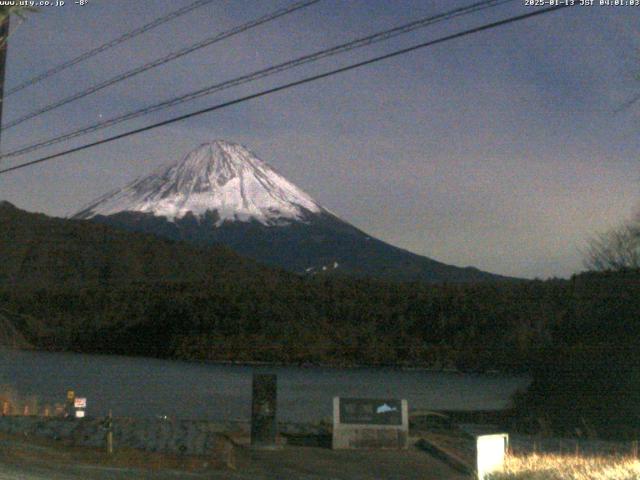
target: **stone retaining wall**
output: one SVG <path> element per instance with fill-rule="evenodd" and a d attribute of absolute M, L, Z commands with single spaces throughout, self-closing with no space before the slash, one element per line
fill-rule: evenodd
<path fill-rule="evenodd" d="M 181 420 L 113 418 L 113 436 L 114 448 L 125 447 L 147 451 L 191 455 L 210 455 L 222 449 L 228 441 L 223 434 L 238 428 L 237 426 L 201 421 Z M 106 431 L 103 418 L 66 419 L 29 416 L 1 416 L 0 421 L 0 432 L 58 440 L 74 446 L 101 447 L 106 446 Z"/>

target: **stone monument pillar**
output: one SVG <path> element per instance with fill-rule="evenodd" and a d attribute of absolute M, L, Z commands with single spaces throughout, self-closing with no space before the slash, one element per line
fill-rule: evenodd
<path fill-rule="evenodd" d="M 251 437 L 251 446 L 261 448 L 276 448 L 276 443 L 277 428 L 276 417 L 277 395 L 277 377 L 273 374 L 253 374 L 252 395 Z"/>

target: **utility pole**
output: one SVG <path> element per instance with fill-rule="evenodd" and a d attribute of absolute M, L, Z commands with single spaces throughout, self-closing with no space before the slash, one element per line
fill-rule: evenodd
<path fill-rule="evenodd" d="M 0 98 L 0 142 L 1 142 L 2 124 L 2 116 L 4 100 L 4 90 L 7 54 L 9 32 L 10 20 L 10 14 L 7 10 L 6 16 L 2 19 L 2 23 L 0 25 Z M 1 143 L 0 144 L 0 152 L 1 150 Z"/>
<path fill-rule="evenodd" d="M 113 421 L 112 412 L 110 409 L 108 415 L 105 425 L 107 433 L 106 434 L 107 452 L 108 456 L 113 454 Z"/>
<path fill-rule="evenodd" d="M 113 415 L 109 409 L 109 415 L 104 420 L 101 425 L 102 428 L 106 430 L 105 438 L 107 445 L 107 455 L 113 455 Z"/>

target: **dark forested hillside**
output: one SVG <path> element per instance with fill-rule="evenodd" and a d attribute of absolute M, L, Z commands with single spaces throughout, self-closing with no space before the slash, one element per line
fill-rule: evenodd
<path fill-rule="evenodd" d="M 0 285 L 9 285 L 33 288 L 60 288 L 82 285 L 103 284 L 121 284 L 139 282 L 205 282 L 218 275 L 251 275 L 268 270 L 250 261 L 243 259 L 225 247 L 200 248 L 157 238 L 150 235 L 131 233 L 87 222 L 54 218 L 22 211 L 3 201 L 0 205 Z"/>

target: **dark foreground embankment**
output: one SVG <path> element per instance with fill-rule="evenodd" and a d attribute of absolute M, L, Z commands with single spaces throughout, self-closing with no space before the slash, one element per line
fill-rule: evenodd
<path fill-rule="evenodd" d="M 246 425 L 229 425 L 192 421 L 114 419 L 114 454 L 108 456 L 104 447 L 106 433 L 101 427 L 101 419 L 70 420 L 35 417 L 0 417 L 0 478 L 12 480 L 37 480 L 52 479 L 77 480 L 89 478 L 100 480 L 125 480 L 179 478 L 234 480 L 266 480 L 284 478 L 291 480 L 367 480 L 420 478 L 426 480 L 440 480 L 469 478 L 442 461 L 412 446 L 405 450 L 332 450 L 321 443 L 307 443 L 308 438 L 326 438 L 327 427 L 307 425 L 280 424 L 280 448 L 269 450 L 256 450 L 249 447 Z M 137 445 L 147 451 L 127 448 L 123 445 Z M 160 453 L 164 450 L 177 453 Z"/>

